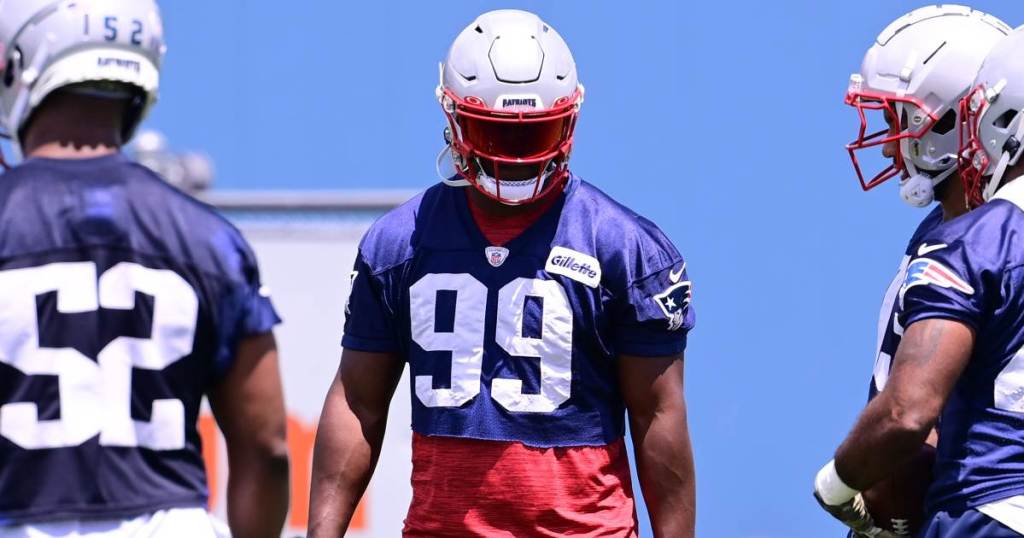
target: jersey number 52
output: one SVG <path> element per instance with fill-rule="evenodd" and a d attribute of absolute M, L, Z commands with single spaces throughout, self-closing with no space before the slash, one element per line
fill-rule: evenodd
<path fill-rule="evenodd" d="M 525 278 L 517 278 L 499 289 L 496 306 L 497 320 L 494 337 L 497 344 L 513 357 L 529 357 L 540 359 L 540 392 L 536 395 L 523 393 L 521 379 L 494 378 L 491 383 L 491 397 L 506 409 L 513 412 L 551 412 L 570 398 L 573 315 L 565 291 L 557 281 Z M 452 367 L 450 388 L 433 388 L 433 375 L 417 375 L 414 380 L 416 396 L 427 407 L 458 407 L 470 401 L 480 393 L 488 293 L 486 286 L 469 274 L 445 274 L 427 274 L 410 287 L 410 314 L 412 339 L 426 351 L 450 351 Z M 438 331 L 436 321 L 437 299 L 440 291 L 455 292 L 454 323 L 449 331 Z M 531 296 L 542 303 L 541 333 L 537 338 L 522 335 L 527 301 Z"/>
<path fill-rule="evenodd" d="M 99 434 L 99 444 L 107 446 L 143 447 L 158 450 L 181 449 L 185 444 L 185 415 L 182 400 L 168 398 L 153 400 L 150 421 L 133 420 L 131 413 L 131 381 L 133 368 L 159 371 L 192 352 L 199 301 L 192 287 L 174 271 L 149 269 L 134 263 L 119 263 L 98 277 L 96 266 L 93 262 L 71 262 L 0 272 L 0 360 L 27 375 L 56 376 L 59 388 L 60 419 L 39 420 L 37 404 L 30 402 L 14 402 L 0 406 L 0 435 L 25 449 L 40 449 L 76 446 Z M 151 338 L 117 337 L 100 351 L 95 361 L 71 347 L 40 347 L 36 297 L 49 292 L 56 292 L 57 312 L 65 314 L 89 312 L 100 309 L 133 310 L 137 291 L 154 297 Z M 81 327 L 83 331 L 96 330 L 90 327 Z"/>

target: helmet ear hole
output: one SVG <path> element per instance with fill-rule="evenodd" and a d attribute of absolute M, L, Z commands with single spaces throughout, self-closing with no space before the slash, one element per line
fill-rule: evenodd
<path fill-rule="evenodd" d="M 993 126 L 1002 129 L 1008 128 L 1015 118 L 1019 111 L 1013 109 L 1009 109 L 998 117 L 993 121 Z"/>
<path fill-rule="evenodd" d="M 956 113 L 952 108 L 946 112 L 934 126 L 931 131 L 940 135 L 944 135 L 952 131 L 956 126 Z"/>
<path fill-rule="evenodd" d="M 6 59 L 3 80 L 5 87 L 9 88 L 14 85 L 15 73 L 15 69 L 24 69 L 24 56 L 21 51 L 20 47 L 15 47 L 10 56 Z"/>

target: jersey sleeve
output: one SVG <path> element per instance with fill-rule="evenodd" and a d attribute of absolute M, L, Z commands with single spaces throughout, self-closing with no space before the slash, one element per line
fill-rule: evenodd
<path fill-rule="evenodd" d="M 395 352 L 399 348 L 395 328 L 395 314 L 386 295 L 385 277 L 373 274 L 360 252 L 357 257 L 351 277 L 351 289 L 346 308 L 346 315 L 342 344 L 344 348 L 368 352 L 382 353 Z"/>
<path fill-rule="evenodd" d="M 904 328 L 915 322 L 935 318 L 949 319 L 962 322 L 978 330 L 986 305 L 998 300 L 999 288 L 999 274 L 986 264 L 987 256 L 976 247 L 972 249 L 966 241 L 958 240 L 944 246 L 939 242 L 923 243 L 918 256 L 910 261 L 904 281 L 899 292 L 900 322 Z"/>
<path fill-rule="evenodd" d="M 262 284 L 260 273 L 255 256 L 246 244 L 238 246 L 237 256 L 233 256 L 236 274 L 230 276 L 221 304 L 220 321 L 220 347 L 217 354 L 218 373 L 226 372 L 234 360 L 239 342 L 248 337 L 266 333 L 282 321 L 274 307 L 270 297 L 270 290 Z"/>
<path fill-rule="evenodd" d="M 692 284 L 688 276 L 684 262 L 679 258 L 676 262 L 659 269 L 632 282 L 626 289 L 624 299 L 613 323 L 614 342 L 618 354 L 654 357 L 673 355 L 685 350 L 688 332 L 694 327 L 695 314 L 692 304 Z"/>

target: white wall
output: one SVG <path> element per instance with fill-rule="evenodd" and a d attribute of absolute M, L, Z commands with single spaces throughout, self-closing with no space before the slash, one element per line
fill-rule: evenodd
<path fill-rule="evenodd" d="M 349 279 L 359 239 L 371 221 L 291 223 L 277 224 L 239 219 L 238 224 L 255 249 L 261 267 L 264 284 L 270 287 L 274 304 L 284 321 L 277 330 L 286 400 L 289 412 L 290 445 L 292 461 L 292 516 L 288 536 L 305 535 L 303 512 L 308 508 L 308 481 L 312 447 L 312 434 L 318 419 L 326 392 L 337 370 L 345 304 L 349 289 Z M 411 444 L 409 387 L 406 375 L 396 392 L 380 462 L 364 502 L 365 517 L 362 528 L 352 530 L 348 536 L 359 538 L 398 536 L 410 500 Z M 215 473 L 218 491 L 213 511 L 224 515 L 223 491 L 227 479 L 222 445 Z"/>

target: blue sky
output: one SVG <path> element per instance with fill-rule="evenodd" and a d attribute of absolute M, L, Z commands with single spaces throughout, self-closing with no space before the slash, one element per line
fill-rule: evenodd
<path fill-rule="evenodd" d="M 216 2 L 163 2 L 169 46 L 161 101 L 148 123 L 166 133 L 175 149 L 200 149 L 212 154 L 218 169 L 217 187 L 229 189 L 423 188 L 435 181 L 434 160 L 442 142 L 443 119 L 433 97 L 438 62 L 457 32 L 483 10 L 513 6 L 538 12 L 564 36 L 573 49 L 587 97 L 578 129 L 573 169 L 663 227 L 688 259 L 699 320 L 688 351 L 687 388 L 698 473 L 699 537 L 841 537 L 840 529 L 815 507 L 810 494 L 813 474 L 830 456 L 863 404 L 872 363 L 878 305 L 912 230 L 925 213 L 902 205 L 892 184 L 863 195 L 842 147 L 855 133 L 854 112 L 841 102 L 848 79 L 876 34 L 893 18 L 922 3 L 890 0 L 864 0 L 855 4 L 804 0 L 708 2 L 461 1 L 457 2 L 272 2 L 268 0 L 220 0 Z M 989 1 L 974 3 L 1016 26 L 1024 21 L 1024 3 Z"/>

